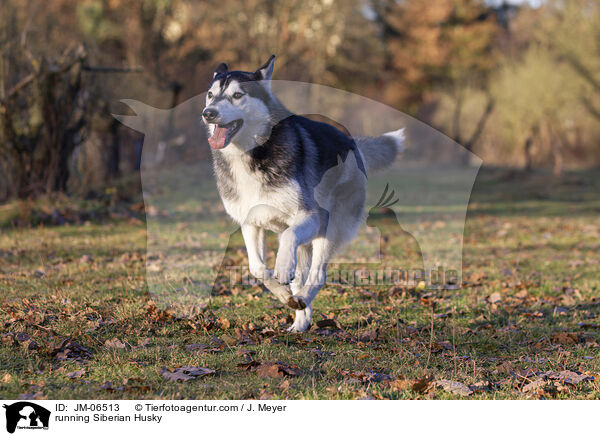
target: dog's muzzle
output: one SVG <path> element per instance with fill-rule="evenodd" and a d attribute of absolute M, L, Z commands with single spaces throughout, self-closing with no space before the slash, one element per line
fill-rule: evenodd
<path fill-rule="evenodd" d="M 202 115 L 207 122 L 210 122 L 215 120 L 219 114 L 217 110 L 215 109 L 209 108 L 205 108 L 202 114 Z"/>

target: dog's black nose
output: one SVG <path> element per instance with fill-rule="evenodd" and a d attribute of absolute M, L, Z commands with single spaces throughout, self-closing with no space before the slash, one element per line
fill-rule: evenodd
<path fill-rule="evenodd" d="M 204 117 L 206 121 L 211 121 L 215 119 L 218 115 L 218 111 L 216 109 L 206 108 L 203 112 L 203 117 Z"/>

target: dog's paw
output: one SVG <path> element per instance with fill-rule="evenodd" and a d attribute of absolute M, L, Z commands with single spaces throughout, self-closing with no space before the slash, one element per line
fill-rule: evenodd
<path fill-rule="evenodd" d="M 312 311 L 309 310 L 311 309 L 307 309 L 302 311 L 296 312 L 296 316 L 294 322 L 287 330 L 288 332 L 293 333 L 298 333 L 306 331 L 310 326 Z"/>
<path fill-rule="evenodd" d="M 278 253 L 276 260 L 275 267 L 273 272 L 273 276 L 277 279 L 280 284 L 285 285 L 291 283 L 295 276 L 296 263 L 294 257 L 286 255 L 285 256 Z"/>
<path fill-rule="evenodd" d="M 301 310 L 306 308 L 306 304 L 301 297 L 295 296 L 290 296 L 287 301 L 287 305 L 291 308 L 297 310 Z"/>
<path fill-rule="evenodd" d="M 295 322 L 294 324 L 287 328 L 287 332 L 292 333 L 300 333 L 306 331 L 308 328 L 308 326 L 305 327 L 297 326 Z"/>

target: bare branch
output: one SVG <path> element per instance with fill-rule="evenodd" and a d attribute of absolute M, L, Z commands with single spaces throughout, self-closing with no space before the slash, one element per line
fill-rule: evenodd
<path fill-rule="evenodd" d="M 600 80 L 596 78 L 592 72 L 578 59 L 572 55 L 566 55 L 562 58 L 565 59 L 578 74 L 592 86 L 595 90 L 600 92 Z"/>
<path fill-rule="evenodd" d="M 473 147 L 478 141 L 484 130 L 486 124 L 493 111 L 495 106 L 495 100 L 490 96 L 485 109 L 477 124 L 477 125 L 471 137 L 465 145 L 465 148 L 470 151 L 471 151 Z"/>
<path fill-rule="evenodd" d="M 139 66 L 135 67 L 125 67 L 123 68 L 119 67 L 115 67 L 95 66 L 84 65 L 83 68 L 84 71 L 102 73 L 138 73 L 143 72 L 143 68 Z"/>
<path fill-rule="evenodd" d="M 38 77 L 43 73 L 41 71 L 37 71 L 26 76 L 22 79 L 16 84 L 6 93 L 4 98 L 0 102 L 0 106 L 6 106 L 6 103 L 18 93 L 22 89 L 34 81 Z M 50 67 L 49 71 L 50 73 L 59 75 L 67 71 L 72 68 L 76 64 L 81 62 L 85 59 L 86 55 L 85 50 L 79 50 L 78 56 L 71 61 L 59 66 L 54 66 Z"/>
<path fill-rule="evenodd" d="M 582 102 L 585 107 L 590 114 L 595 118 L 599 119 L 600 121 L 600 109 L 595 106 L 589 99 L 584 97 L 583 99 L 582 97 Z"/>

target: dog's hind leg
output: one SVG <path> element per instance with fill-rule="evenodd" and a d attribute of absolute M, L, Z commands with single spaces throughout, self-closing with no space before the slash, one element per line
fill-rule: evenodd
<path fill-rule="evenodd" d="M 297 294 L 302 291 L 303 286 L 307 282 L 311 267 L 312 251 L 312 244 L 304 244 L 306 245 L 299 246 L 297 252 L 297 263 L 295 277 L 290 286 L 293 294 Z M 305 330 L 308 326 L 312 317 L 312 309 L 310 305 L 308 307 L 295 311 L 295 320 L 293 325 L 287 330 L 291 332 L 299 332 Z"/>
<path fill-rule="evenodd" d="M 333 243 L 324 237 L 319 237 L 312 241 L 312 257 L 310 269 L 304 285 L 288 300 L 288 306 L 296 310 L 294 323 L 287 331 L 294 332 L 301 332 L 307 330 L 310 325 L 312 314 L 312 303 L 318 292 L 322 289 L 325 284 L 327 276 L 327 268 L 328 262 L 334 251 Z"/>
<path fill-rule="evenodd" d="M 298 247 L 297 252 L 297 263 L 296 267 L 295 276 L 293 280 L 290 285 L 292 293 L 296 293 L 300 291 L 307 280 L 311 265 L 312 253 L 312 244 L 306 244 Z"/>

